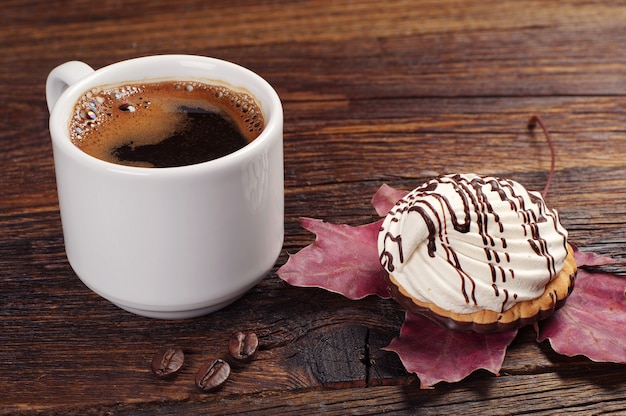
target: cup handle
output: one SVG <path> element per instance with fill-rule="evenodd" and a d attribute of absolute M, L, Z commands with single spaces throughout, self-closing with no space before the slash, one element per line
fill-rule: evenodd
<path fill-rule="evenodd" d="M 71 85 L 86 76 L 94 72 L 94 69 L 85 63 L 78 61 L 69 61 L 54 68 L 47 77 L 46 86 L 46 98 L 49 111 L 51 113 L 60 95 Z"/>

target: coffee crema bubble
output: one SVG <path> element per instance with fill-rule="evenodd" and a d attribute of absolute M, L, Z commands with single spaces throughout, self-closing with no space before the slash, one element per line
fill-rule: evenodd
<path fill-rule="evenodd" d="M 258 137 L 265 125 L 264 117 L 259 105 L 250 94 L 222 86 L 193 81 L 164 81 L 152 83 L 131 84 L 114 87 L 94 88 L 82 96 L 75 106 L 69 127 L 71 141 L 87 154 L 106 161 L 118 164 L 145 167 L 174 167 L 200 163 L 221 157 L 240 149 Z"/>

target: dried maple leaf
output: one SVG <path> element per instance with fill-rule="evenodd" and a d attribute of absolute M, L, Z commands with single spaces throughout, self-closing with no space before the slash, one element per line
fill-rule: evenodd
<path fill-rule="evenodd" d="M 570 356 L 583 355 L 594 361 L 607 362 L 626 363 L 626 279 L 609 273 L 579 269 L 574 290 L 562 308 L 539 326 L 538 342 L 548 339 L 554 351 L 560 354 Z M 580 257 L 582 266 L 595 266 L 620 263 L 611 259 L 591 253 L 583 253 Z"/>
<path fill-rule="evenodd" d="M 371 202 L 379 216 L 383 217 L 387 215 L 387 214 L 396 203 L 400 199 L 405 196 L 409 192 L 402 190 L 397 190 L 391 187 L 384 183 L 378 190 L 373 197 Z"/>
<path fill-rule="evenodd" d="M 415 373 L 419 377 L 422 387 L 429 387 L 441 381 L 450 382 L 460 381 L 476 370 L 485 369 L 497 375 L 502 365 L 508 345 L 514 340 L 517 334 L 518 330 L 489 334 L 465 333 L 450 331 L 423 317 L 407 312 L 400 333 L 384 350 L 396 352 L 400 358 L 406 370 Z"/>
<path fill-rule="evenodd" d="M 551 317 L 537 324 L 539 342 L 548 338 L 555 352 L 566 355 L 584 355 L 595 361 L 626 362 L 626 279 L 607 273 L 586 271 L 582 268 L 624 263 L 593 253 L 584 253 L 575 248 L 575 255 L 579 268 L 578 276 L 574 290 L 563 307 Z M 370 295 L 389 298 L 385 271 L 380 264 L 377 248 L 377 236 L 382 220 L 360 226 L 338 225 L 315 219 L 306 218 L 301 220 L 302 226 L 316 235 L 316 241 L 288 258 L 288 262 L 278 270 L 278 277 L 295 286 L 322 288 L 354 300 Z M 485 369 L 498 375 L 508 347 L 517 334 L 517 330 L 493 334 L 458 333 L 441 327 L 427 319 L 407 312 L 399 337 L 394 338 L 385 350 L 396 352 L 407 370 L 418 375 L 423 386 L 428 387 L 440 382 L 455 382 L 463 379 L 476 370 Z M 384 216 L 406 192 L 383 184 L 371 200 L 379 216 Z"/>
<path fill-rule="evenodd" d="M 590 267 L 607 265 L 616 264 L 623 264 L 623 262 L 591 252 L 583 252 L 579 250 L 576 246 L 573 246 L 574 250 L 574 254 L 578 267 Z"/>
<path fill-rule="evenodd" d="M 322 288 L 332 292 L 338 293 L 352 300 L 360 299 L 369 295 L 377 295 L 383 298 L 389 298 L 385 276 L 386 272 L 380 263 L 377 248 L 377 237 L 382 220 L 369 224 L 355 227 L 347 225 L 338 225 L 315 219 L 303 218 L 300 224 L 306 229 L 316 234 L 316 241 L 295 254 L 290 256 L 286 264 L 277 271 L 279 277 L 288 283 L 295 286 Z"/>

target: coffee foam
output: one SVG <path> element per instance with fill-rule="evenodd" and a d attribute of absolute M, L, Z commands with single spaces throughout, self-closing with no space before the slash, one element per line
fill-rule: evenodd
<path fill-rule="evenodd" d="M 232 119 L 248 142 L 254 140 L 264 128 L 264 118 L 260 107 L 251 95 L 222 86 L 199 82 L 165 81 L 152 83 L 130 84 L 119 86 L 95 88 L 83 95 L 76 103 L 69 127 L 71 141 L 84 152 L 103 160 L 123 164 L 150 167 L 147 163 L 113 160 L 112 150 L 128 143 L 134 146 L 155 144 L 183 129 L 186 123 L 185 114 L 180 111 L 180 107 L 196 108 L 219 113 Z"/>

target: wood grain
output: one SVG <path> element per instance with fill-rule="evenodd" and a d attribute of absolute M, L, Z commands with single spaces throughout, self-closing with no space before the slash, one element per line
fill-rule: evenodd
<path fill-rule="evenodd" d="M 0 5 L 0 261 L 0 414 L 161 415 L 204 414 L 535 414 L 626 414 L 626 365 L 593 363 L 583 357 L 561 357 L 546 343 L 536 343 L 532 329 L 524 328 L 508 352 L 499 377 L 480 370 L 460 383 L 437 385 L 434 390 L 421 390 L 416 376 L 406 373 L 396 355 L 381 350 L 399 331 L 405 313 L 393 301 L 370 298 L 356 302 L 321 290 L 290 287 L 275 276 L 276 269 L 314 238 L 299 226 L 299 217 L 314 217 L 357 226 L 377 219 L 369 199 L 382 183 L 409 190 L 437 173 L 472 172 L 512 177 L 532 189 L 543 189 L 550 165 L 549 149 L 540 131 L 529 132 L 526 125 L 532 113 L 543 116 L 557 148 L 556 171 L 547 202 L 559 211 L 573 241 L 581 248 L 626 260 L 626 97 L 624 41 L 626 34 L 626 8 L 620 2 L 564 1 L 473 2 L 464 0 L 335 2 L 330 0 L 209 2 L 198 0 L 63 2 L 4 0 Z M 214 56 L 239 63 L 261 74 L 276 88 L 283 101 L 285 116 L 285 244 L 274 271 L 238 302 L 205 318 L 173 322 L 147 319 L 121 311 L 82 286 L 65 259 L 43 87 L 49 70 L 63 62 L 77 58 L 97 68 L 126 58 L 161 53 L 188 53 Z M 202 394 L 193 384 L 194 373 L 205 360 L 227 356 L 229 335 L 236 330 L 254 330 L 259 336 L 261 347 L 254 361 L 236 367 L 223 390 L 214 394 Z M 155 380 L 148 368 L 155 349 L 170 343 L 182 346 L 187 356 L 185 368 L 171 381 Z"/>

